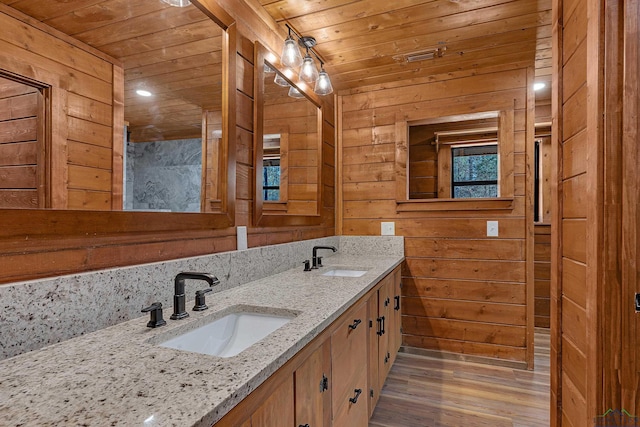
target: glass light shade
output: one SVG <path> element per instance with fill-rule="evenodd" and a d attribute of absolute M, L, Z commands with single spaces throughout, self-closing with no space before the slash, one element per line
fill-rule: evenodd
<path fill-rule="evenodd" d="M 283 87 L 288 87 L 289 85 L 289 83 L 278 73 L 275 74 L 274 83 L 276 84 Z"/>
<path fill-rule="evenodd" d="M 314 83 L 318 78 L 319 74 L 312 57 L 308 53 L 304 58 L 300 71 L 299 76 L 300 80 L 304 81 L 308 83 Z"/>
<path fill-rule="evenodd" d="M 305 97 L 303 93 L 293 86 L 290 86 L 288 94 L 290 97 L 299 99 Z"/>
<path fill-rule="evenodd" d="M 315 85 L 314 92 L 319 95 L 327 95 L 333 92 L 333 88 L 329 76 L 323 67 L 319 73 L 318 78 Z"/>
<path fill-rule="evenodd" d="M 190 5 L 191 4 L 190 0 L 161 0 L 164 2 L 172 6 L 179 7 L 185 7 Z"/>
<path fill-rule="evenodd" d="M 303 60 L 298 46 L 295 40 L 290 36 L 285 40 L 281 57 L 281 62 L 285 67 L 294 68 L 298 67 L 302 64 Z"/>

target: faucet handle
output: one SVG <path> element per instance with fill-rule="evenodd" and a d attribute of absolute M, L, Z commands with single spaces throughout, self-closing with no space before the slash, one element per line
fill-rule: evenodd
<path fill-rule="evenodd" d="M 154 328 L 162 326 L 166 324 L 166 322 L 163 318 L 162 308 L 162 304 L 159 302 L 154 302 L 148 307 L 142 309 L 141 312 L 145 313 L 146 312 L 150 312 L 150 320 L 147 324 L 147 327 Z"/>
<path fill-rule="evenodd" d="M 208 308 L 207 304 L 206 306 L 205 295 L 213 290 L 212 289 L 211 287 L 205 289 L 196 291 L 195 295 L 195 304 L 193 308 L 193 311 L 203 311 L 208 309 Z"/>
<path fill-rule="evenodd" d="M 322 262 L 322 257 L 317 257 L 317 267 L 323 267 Z"/>
<path fill-rule="evenodd" d="M 302 263 L 304 264 L 304 272 L 313 270 L 311 269 L 310 260 L 306 260 Z"/>

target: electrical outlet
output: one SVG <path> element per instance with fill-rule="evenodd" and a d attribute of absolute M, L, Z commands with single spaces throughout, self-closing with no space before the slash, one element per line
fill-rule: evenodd
<path fill-rule="evenodd" d="M 490 237 L 497 237 L 499 236 L 499 232 L 498 221 L 487 221 L 487 236 Z"/>
<path fill-rule="evenodd" d="M 247 227 L 245 226 L 238 226 L 237 229 L 237 249 L 240 250 L 244 250 L 248 248 L 247 233 Z"/>
<path fill-rule="evenodd" d="M 395 235 L 395 223 L 393 222 L 381 222 L 381 235 Z"/>

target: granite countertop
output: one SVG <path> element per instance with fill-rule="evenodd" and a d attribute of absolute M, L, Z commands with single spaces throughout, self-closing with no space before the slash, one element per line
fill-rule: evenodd
<path fill-rule="evenodd" d="M 179 321 L 168 320 L 172 307 L 165 307 L 164 316 L 168 325 L 155 329 L 147 328 L 148 315 L 38 350 L 0 361 L 0 417 L 3 425 L 28 426 L 95 425 L 131 426 L 211 426 L 335 320 L 382 278 L 400 264 L 402 256 L 356 256 L 339 254 L 325 258 L 325 268 L 304 273 L 300 267 L 207 296 L 208 311 L 198 312 L 189 311 L 193 301 L 186 302 L 190 317 Z M 223 358 L 161 347 L 151 343 L 162 341 L 219 317 L 235 306 L 265 307 L 276 313 L 298 313 L 292 320 L 261 341 L 233 357 Z M 337 267 L 366 270 L 366 274 L 358 278 L 321 276 L 324 272 Z"/>

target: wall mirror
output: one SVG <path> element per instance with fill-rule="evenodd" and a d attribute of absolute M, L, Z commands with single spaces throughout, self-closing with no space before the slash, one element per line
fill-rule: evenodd
<path fill-rule="evenodd" d="M 12 121 L 14 140 L 9 143 L 32 143 L 38 152 L 55 151 L 64 145 L 67 158 L 64 162 L 45 162 L 31 156 L 18 158 L 24 150 L 2 150 L 3 166 L 21 167 L 17 178 L 2 186 L 5 197 L 0 198 L 2 208 L 40 208 L 98 210 L 136 210 L 167 212 L 223 212 L 226 207 L 229 149 L 229 117 L 227 104 L 229 85 L 229 26 L 233 21 L 223 12 L 222 19 L 195 1 L 185 7 L 174 7 L 161 0 L 150 0 L 134 8 L 122 8 L 118 0 L 109 0 L 93 6 L 75 2 L 56 12 L 46 8 L 41 12 L 30 12 L 35 18 L 120 62 L 116 65 L 110 82 L 106 73 L 104 79 L 113 86 L 113 100 L 69 89 L 65 95 L 69 118 L 65 144 L 55 141 L 44 141 L 47 135 L 54 139 L 60 136 L 50 129 L 40 132 L 37 139 L 15 127 L 20 123 Z M 40 109 L 35 117 L 41 124 L 57 119 L 47 116 L 48 110 Z M 37 177 L 39 195 L 32 191 L 28 198 L 24 190 L 33 190 L 33 178 L 26 183 L 26 176 Z M 32 88 L 42 93 L 58 83 L 44 81 L 43 88 L 33 83 Z M 63 107 L 54 99 L 51 106 L 52 114 Z M 28 81 L 30 76 L 21 77 L 5 76 L 9 79 Z M 0 99 L 7 100 L 8 92 L 3 90 Z M 6 79 L 0 82 L 0 88 L 7 88 Z M 95 76 L 100 80 L 102 70 L 96 70 Z M 34 121 L 19 120 L 26 126 Z M 15 103 L 34 96 L 28 94 Z"/>
<path fill-rule="evenodd" d="M 406 138 L 406 155 L 396 163 L 402 163 L 400 170 L 406 174 L 406 182 L 398 192 L 398 201 L 467 201 L 481 199 L 501 199 L 513 197 L 513 174 L 514 114 L 512 109 L 508 111 L 488 111 L 425 119 L 400 123 L 400 127 L 405 126 Z"/>
<path fill-rule="evenodd" d="M 254 225 L 278 225 L 311 224 L 320 222 L 322 145 L 322 113 L 321 102 L 313 92 L 301 84 L 295 83 L 289 71 L 280 66 L 278 57 L 260 43 L 256 42 L 255 57 L 256 65 L 255 82 L 255 131 L 254 135 L 255 193 Z"/>
<path fill-rule="evenodd" d="M 221 214 L 227 226 L 233 216 L 234 166 L 233 132 L 235 128 L 233 97 L 228 94 L 235 92 L 235 66 L 235 28 L 232 18 L 217 6 L 204 6 L 196 0 L 184 7 L 174 7 L 161 0 L 150 0 L 123 9 L 119 0 L 109 0 L 98 3 L 68 2 L 59 7 L 39 7 L 37 0 L 27 0 L 15 5 L 17 9 L 75 39 L 79 48 L 84 44 L 116 60 L 112 72 L 107 68 L 73 71 L 87 81 L 97 80 L 96 90 L 87 95 L 87 89 L 75 89 L 72 82 L 61 90 L 59 83 L 45 75 L 23 76 L 22 80 L 36 80 L 32 87 L 44 94 L 50 104 L 38 110 L 37 120 L 53 124 L 51 129 L 37 133 L 14 131 L 14 141 L 3 141 L 3 148 L 34 143 L 36 155 L 25 156 L 22 149 L 11 150 L 17 155 L 14 160 L 8 159 L 9 151 L 4 149 L 2 166 L 11 167 L 22 176 L 30 175 L 37 178 L 5 180 L 1 188 L 0 207 L 169 212 L 204 212 Z M 28 65 L 45 68 L 49 60 L 71 67 L 64 51 L 56 58 L 56 48 L 42 54 L 42 63 Z M 66 103 L 67 118 L 56 117 L 62 106 L 58 103 Z M 82 67 L 83 56 L 79 55 L 76 62 Z M 18 67 L 14 74 L 18 74 L 26 67 Z M 229 46 L 234 47 L 234 55 L 229 54 Z"/>

